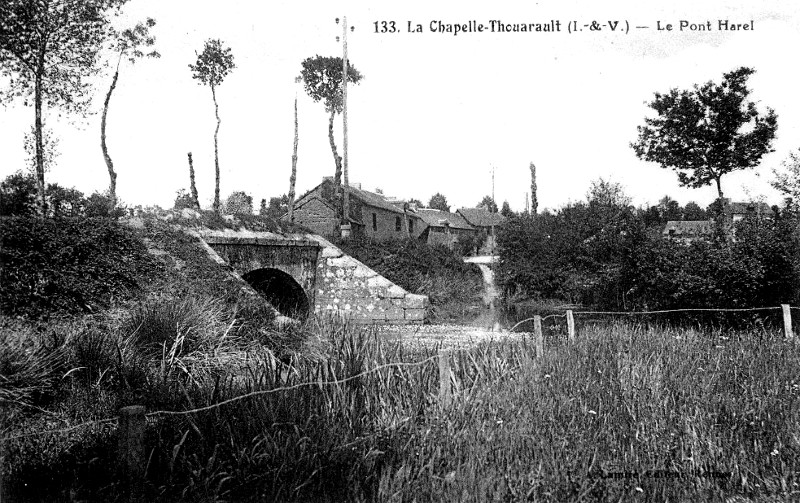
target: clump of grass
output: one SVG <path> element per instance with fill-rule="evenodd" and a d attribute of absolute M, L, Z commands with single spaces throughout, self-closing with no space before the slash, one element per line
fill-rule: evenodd
<path fill-rule="evenodd" d="M 400 342 L 382 340 L 374 330 L 324 318 L 301 329 L 313 333 L 313 354 L 277 355 L 262 345 L 229 338 L 196 352 L 167 351 L 148 365 L 166 369 L 165 355 L 174 354 L 173 372 L 153 371 L 179 399 L 169 405 L 178 410 L 213 407 L 183 416 L 162 416 L 148 426 L 148 492 L 157 500 L 301 501 L 306 500 L 392 500 L 441 501 L 623 499 L 681 500 L 720 499 L 736 494 L 796 497 L 800 462 L 800 411 L 798 407 L 800 358 L 794 346 L 777 337 L 753 338 L 749 334 L 650 328 L 630 325 L 584 326 L 574 345 L 561 338 L 548 338 L 545 358 L 537 361 L 533 345 L 525 340 L 488 342 L 453 355 L 455 401 L 445 408 L 436 399 L 439 377 L 433 349 L 409 353 Z M 660 470 L 669 477 L 652 476 Z"/>
<path fill-rule="evenodd" d="M 176 355 L 189 353 L 203 349 L 213 348 L 220 337 L 226 333 L 227 325 L 223 306 L 211 297 L 187 296 L 181 298 L 159 297 L 148 299 L 132 308 L 128 318 L 124 320 L 120 328 L 124 338 L 133 338 L 137 346 L 151 355 L 162 354 L 171 351 Z"/>
<path fill-rule="evenodd" d="M 25 406 L 32 406 L 49 397 L 54 393 L 67 367 L 67 352 L 62 342 L 56 339 L 49 341 L 30 324 L 23 321 L 0 317 L 0 405 L 15 404 Z"/>

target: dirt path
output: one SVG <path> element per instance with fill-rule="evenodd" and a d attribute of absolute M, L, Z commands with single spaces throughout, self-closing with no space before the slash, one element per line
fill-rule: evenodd
<path fill-rule="evenodd" d="M 492 340 L 517 339 L 531 335 L 524 332 L 511 332 L 478 326 L 432 324 L 430 325 L 389 325 L 378 327 L 379 332 L 390 339 L 399 339 L 411 347 L 418 346 L 433 347 L 437 346 L 459 348 L 474 346 L 482 342 Z"/>

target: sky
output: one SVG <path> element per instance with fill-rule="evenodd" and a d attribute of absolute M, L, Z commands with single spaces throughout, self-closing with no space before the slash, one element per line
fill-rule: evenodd
<path fill-rule="evenodd" d="M 656 204 L 664 195 L 706 206 L 716 197 L 716 187 L 682 188 L 674 172 L 637 159 L 630 145 L 645 117 L 653 114 L 646 104 L 656 93 L 722 79 L 722 74 L 744 65 L 757 70 L 748 83 L 760 110 L 773 107 L 779 118 L 774 150 L 754 170 L 726 175 L 722 182 L 726 195 L 735 200 L 764 200 L 774 205 L 782 199 L 770 185 L 772 170 L 800 146 L 800 96 L 792 54 L 800 44 L 800 3 L 771 0 L 641 2 L 637 1 L 553 0 L 534 2 L 354 2 L 230 0 L 131 0 L 114 24 L 124 28 L 151 16 L 157 23 L 153 31 L 161 57 L 123 65 L 108 115 L 108 148 L 118 173 L 118 196 L 127 205 L 171 207 L 178 189 L 189 189 L 187 151 L 193 154 L 201 205 L 210 206 L 214 188 L 214 109 L 210 89 L 193 80 L 189 67 L 207 39 L 219 39 L 232 50 L 236 67 L 217 89 L 221 120 L 219 147 L 222 197 L 242 189 L 258 201 L 288 192 L 294 130 L 294 99 L 298 97 L 299 131 L 297 194 L 303 194 L 335 171 L 327 134 L 328 118 L 321 103 L 314 103 L 295 80 L 302 60 L 315 55 L 342 56 L 342 24 L 334 20 L 347 16 L 349 60 L 365 77 L 348 89 L 349 178 L 367 190 L 381 189 L 390 196 L 428 200 L 436 191 L 444 194 L 453 208 L 473 206 L 492 191 L 493 170 L 495 200 L 522 211 L 530 185 L 529 163 L 536 164 L 539 208 L 555 208 L 584 199 L 592 181 L 601 178 L 620 183 L 637 206 Z M 92 112 L 84 118 L 49 109 L 45 118 L 59 140 L 60 154 L 46 179 L 90 193 L 108 187 L 108 176 L 100 146 L 100 110 L 113 73 L 109 69 L 96 76 Z M 33 122 L 34 110 L 19 100 L 0 108 L 0 178 L 26 167 L 23 138 Z M 490 22 L 560 24 L 560 31 L 524 33 L 490 31 Z M 483 33 L 441 33 L 438 26 L 472 22 L 488 27 Z M 720 19 L 753 26 L 753 30 L 719 31 Z M 595 20 L 601 29 L 569 33 L 566 27 L 590 25 Z M 680 30 L 681 19 L 698 27 L 712 25 L 709 31 Z M 342 117 L 336 117 L 336 143 L 342 153 Z M 381 33 L 382 22 L 395 22 L 396 33 Z"/>

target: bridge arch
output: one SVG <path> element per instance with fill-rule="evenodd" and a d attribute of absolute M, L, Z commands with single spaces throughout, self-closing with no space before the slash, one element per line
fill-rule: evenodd
<path fill-rule="evenodd" d="M 275 268 L 260 268 L 248 272 L 241 277 L 262 295 L 282 314 L 300 320 L 305 320 L 310 313 L 311 307 L 307 294 L 303 288 L 290 274 Z"/>

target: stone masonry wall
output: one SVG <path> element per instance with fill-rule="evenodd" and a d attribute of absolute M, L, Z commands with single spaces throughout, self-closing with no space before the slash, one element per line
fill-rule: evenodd
<path fill-rule="evenodd" d="M 352 321 L 360 323 L 421 324 L 426 318 L 428 303 L 427 296 L 409 293 L 355 259 L 347 255 L 322 237 L 308 235 L 307 238 L 317 241 L 322 248 L 317 261 L 317 283 L 315 295 L 315 313 L 319 315 L 327 313 L 348 316 Z"/>

